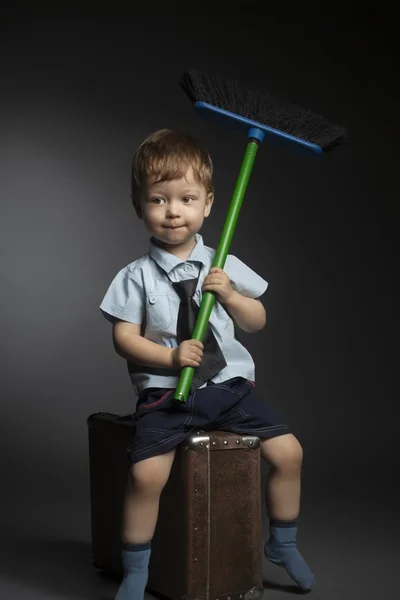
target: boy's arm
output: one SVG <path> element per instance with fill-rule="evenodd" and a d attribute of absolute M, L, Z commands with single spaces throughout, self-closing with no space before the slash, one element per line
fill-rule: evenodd
<path fill-rule="evenodd" d="M 244 296 L 233 290 L 227 301 L 222 303 L 239 328 L 248 333 L 254 333 L 259 331 L 265 327 L 266 323 L 266 312 L 264 307 L 260 300 Z"/>
<path fill-rule="evenodd" d="M 131 323 L 124 321 L 118 321 L 113 326 L 113 340 L 115 351 L 123 358 L 137 364 L 153 367 L 168 368 L 173 368 L 172 357 L 173 348 L 168 348 L 156 343 L 141 336 L 141 325 Z"/>
<path fill-rule="evenodd" d="M 266 312 L 261 302 L 256 298 L 244 295 L 240 293 L 232 287 L 232 282 L 229 276 L 225 271 L 218 267 L 212 267 L 209 273 L 204 280 L 202 288 L 203 292 L 210 291 L 215 292 L 220 303 L 224 306 L 231 317 L 239 328 L 248 333 L 253 333 L 262 330 L 266 323 Z"/>

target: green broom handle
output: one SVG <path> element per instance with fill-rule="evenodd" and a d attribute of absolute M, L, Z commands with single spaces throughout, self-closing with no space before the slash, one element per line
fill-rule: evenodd
<path fill-rule="evenodd" d="M 225 264 L 243 200 L 256 156 L 259 142 L 251 140 L 247 145 L 244 157 L 227 215 L 213 263 L 211 267 L 218 267 L 223 269 Z M 199 311 L 193 331 L 192 338 L 203 342 L 210 316 L 215 300 L 215 292 L 205 292 L 202 297 Z M 194 367 L 183 367 L 177 387 L 174 394 L 174 400 L 182 402 L 186 402 L 195 369 Z"/>

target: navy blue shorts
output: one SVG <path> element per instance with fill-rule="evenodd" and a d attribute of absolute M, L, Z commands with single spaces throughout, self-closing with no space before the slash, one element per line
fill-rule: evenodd
<path fill-rule="evenodd" d="M 186 403 L 176 403 L 172 397 L 176 389 L 148 388 L 139 395 L 135 414 L 133 415 L 134 427 L 133 443 L 127 450 L 129 466 L 142 460 L 170 451 L 180 444 L 194 429 L 211 430 L 219 430 L 258 436 L 260 439 L 276 437 L 290 432 L 277 413 L 256 395 L 254 383 L 242 377 L 235 377 L 217 385 L 210 381 L 207 386 L 188 395 Z"/>

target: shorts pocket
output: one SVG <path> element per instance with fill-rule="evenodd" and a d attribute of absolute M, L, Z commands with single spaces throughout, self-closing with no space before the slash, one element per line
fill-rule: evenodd
<path fill-rule="evenodd" d="M 167 405 L 172 397 L 174 390 L 172 389 L 167 389 L 155 388 L 154 390 L 150 390 L 144 395 L 143 399 L 139 396 L 137 406 L 137 411 L 140 411 L 142 413 L 149 411 L 156 410 Z"/>
<path fill-rule="evenodd" d="M 246 378 L 242 377 L 238 377 L 231 380 L 233 384 L 231 388 L 232 393 L 237 395 L 241 398 L 248 394 L 253 390 L 255 386 L 254 382 Z"/>

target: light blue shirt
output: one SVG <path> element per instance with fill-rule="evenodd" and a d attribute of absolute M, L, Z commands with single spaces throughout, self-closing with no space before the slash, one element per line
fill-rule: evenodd
<path fill-rule="evenodd" d="M 100 305 L 100 309 L 105 318 L 113 323 L 118 319 L 142 325 L 144 337 L 158 344 L 171 348 L 178 347 L 176 331 L 180 299 L 171 283 L 199 277 L 194 299 L 200 307 L 202 297 L 202 284 L 212 266 L 215 250 L 204 245 L 202 235 L 196 234 L 196 244 L 186 262 L 156 245 L 151 237 L 149 252 L 121 269 L 111 283 Z M 209 321 L 211 327 L 228 365 L 211 379 L 217 384 L 237 376 L 255 381 L 255 366 L 251 355 L 235 336 L 234 322 L 216 297 Z M 229 276 L 233 290 L 247 297 L 258 298 L 266 291 L 268 283 L 235 256 L 227 254 L 224 270 Z M 128 361 L 128 368 L 135 391 L 138 395 L 148 387 L 176 388 L 179 380 L 179 372 L 163 369 L 148 368 L 138 365 L 134 365 Z"/>

